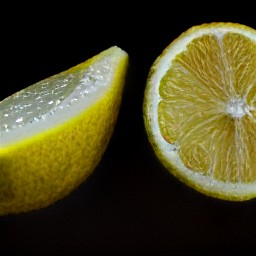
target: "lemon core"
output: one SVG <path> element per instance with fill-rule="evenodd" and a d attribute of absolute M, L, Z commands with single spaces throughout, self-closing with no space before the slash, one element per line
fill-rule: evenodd
<path fill-rule="evenodd" d="M 227 107 L 226 109 L 227 113 L 231 115 L 232 117 L 236 118 L 240 118 L 247 114 L 251 115 L 250 114 L 250 111 L 251 109 L 247 104 L 243 98 L 239 98 L 237 99 L 232 99 L 227 103 Z"/>

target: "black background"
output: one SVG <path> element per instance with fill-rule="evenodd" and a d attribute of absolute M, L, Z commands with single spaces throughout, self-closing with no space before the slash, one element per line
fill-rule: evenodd
<path fill-rule="evenodd" d="M 16 12 L 1 10 L 6 14 L 1 23 L 1 76 L 0 95 L 1 99 L 42 79 L 62 71 L 89 58 L 114 45 L 119 46 L 130 55 L 130 66 L 122 103 L 114 134 L 100 163 L 88 180 L 66 198 L 45 209 L 18 215 L 0 217 L 0 255 L 172 255 L 176 252 L 207 252 L 205 253 L 248 251 L 256 248 L 256 200 L 244 202 L 227 202 L 207 197 L 187 187 L 168 174 L 155 157 L 146 137 L 142 116 L 142 108 L 143 96 L 147 75 L 154 60 L 170 42 L 191 26 L 214 21 L 224 21 L 237 22 L 256 28 L 256 17 L 248 13 L 250 6 L 246 11 L 222 10 L 217 8 L 210 14 L 212 7 L 201 5 L 196 13 L 197 8 L 188 6 L 184 3 L 174 6 L 159 3 L 158 9 L 155 2 L 150 11 L 148 3 L 140 8 L 124 2 L 108 8 L 99 3 L 91 8 L 85 1 L 84 5 L 71 3 L 63 9 L 50 6 L 46 7 L 39 5 L 24 13 L 25 7 L 15 6 Z"/>

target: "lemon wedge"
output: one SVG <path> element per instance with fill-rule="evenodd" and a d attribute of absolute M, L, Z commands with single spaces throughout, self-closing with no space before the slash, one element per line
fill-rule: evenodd
<path fill-rule="evenodd" d="M 100 161 L 112 135 L 120 108 L 128 65 L 128 53 L 116 46 L 114 46 L 67 70 L 38 82 L 8 97 L 0 102 L 0 215 L 16 214 L 46 207 L 65 197 L 89 177 Z"/>

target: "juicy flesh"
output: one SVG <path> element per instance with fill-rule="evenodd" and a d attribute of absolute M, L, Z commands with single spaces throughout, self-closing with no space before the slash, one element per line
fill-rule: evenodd
<path fill-rule="evenodd" d="M 256 44 L 242 35 L 233 33 L 228 33 L 222 36 L 218 35 L 202 36 L 190 42 L 185 52 L 180 53 L 171 63 L 171 67 L 162 78 L 159 90 L 161 99 L 158 106 L 158 118 L 160 130 L 163 137 L 168 143 L 177 145 L 179 155 L 184 164 L 191 170 L 224 182 L 238 183 L 243 182 L 248 183 L 256 181 L 256 79 Z"/>
<path fill-rule="evenodd" d="M 11 96 L 0 102 L 0 107 L 1 111 L 0 116 L 0 133 L 6 132 L 23 127 L 28 123 L 34 123 L 47 118 L 47 115 L 52 115 L 60 108 L 69 108 L 81 98 L 85 100 L 92 94 L 96 92 L 101 87 L 106 87 L 106 81 L 109 81 L 110 73 L 109 64 L 105 58 L 99 62 L 98 66 L 95 64 L 85 69 L 81 69 L 83 63 L 74 68 L 51 77 L 38 82 Z M 65 101 L 72 92 L 74 96 L 67 102 L 63 102 Z M 65 103 L 64 106 L 60 103 Z"/>
<path fill-rule="evenodd" d="M 111 56 L 106 56 L 87 66 L 86 62 L 77 65 L 70 69 L 45 79 L 34 84 L 14 94 L 0 102 L 0 146 L 4 147 L 9 144 L 49 129 L 68 120 L 78 114 L 102 95 L 109 85 L 114 70 L 110 66 L 115 63 Z"/>

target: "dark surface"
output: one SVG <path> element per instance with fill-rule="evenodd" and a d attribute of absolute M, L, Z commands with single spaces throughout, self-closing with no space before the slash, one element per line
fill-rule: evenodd
<path fill-rule="evenodd" d="M 91 177 L 68 197 L 45 209 L 15 216 L 0 217 L 0 255 L 144 255 L 170 255 L 174 252 L 220 252 L 227 251 L 232 252 L 256 249 L 256 200 L 239 203 L 221 201 L 206 197 L 183 185 L 167 173 L 155 157 L 147 140 L 142 119 L 142 103 L 147 74 L 154 60 L 170 42 L 191 26 L 212 21 L 229 21 L 238 22 L 256 28 L 255 17 L 247 13 L 243 19 L 241 13 L 227 12 L 221 16 L 217 11 L 214 16 L 206 12 L 200 15 L 174 15 L 177 10 L 155 17 L 159 10 L 139 12 L 135 8 L 124 15 L 125 6 L 120 5 L 113 12 L 100 15 L 96 9 L 83 9 L 79 6 L 73 9 L 66 8 L 65 13 L 49 8 L 40 13 L 32 10 L 28 16 L 21 14 L 14 23 L 9 22 L 12 18 L 11 13 L 1 26 L 1 99 L 35 82 L 64 70 L 89 58 L 113 45 L 119 46 L 130 54 L 130 67 L 122 104 L 113 136 L 101 162 Z M 80 10 L 80 14 L 73 15 Z M 99 21 L 95 21 L 96 16 Z"/>

